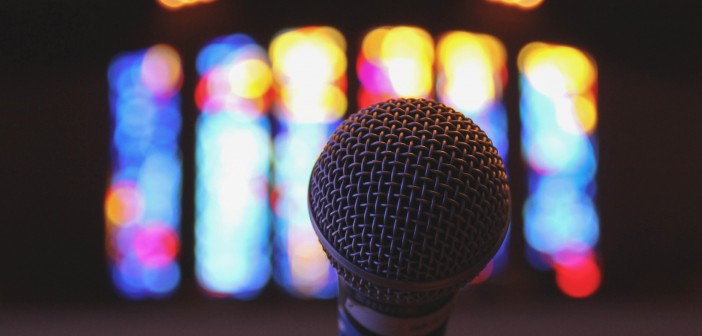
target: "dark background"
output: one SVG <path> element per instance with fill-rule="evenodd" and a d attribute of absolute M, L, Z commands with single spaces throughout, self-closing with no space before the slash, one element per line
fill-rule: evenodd
<path fill-rule="evenodd" d="M 194 181 L 194 123 L 197 113 L 192 96 L 197 76 L 194 67 L 195 55 L 211 38 L 240 31 L 251 35 L 265 47 L 280 29 L 310 25 L 332 25 L 344 33 L 349 44 L 350 73 L 362 33 L 378 25 L 408 24 L 422 26 L 435 36 L 452 28 L 492 34 L 507 45 L 510 71 L 506 96 L 511 132 L 510 168 L 515 205 L 523 204 L 525 185 L 519 149 L 518 96 L 516 54 L 526 43 L 537 40 L 572 45 L 591 53 L 598 63 L 600 160 L 598 201 L 601 220 L 600 252 L 604 268 L 602 289 L 592 298 L 578 301 L 564 298 L 556 289 L 552 274 L 531 270 L 522 257 L 521 206 L 514 207 L 511 263 L 504 275 L 470 292 L 471 302 L 508 302 L 514 307 L 531 300 L 553 300 L 568 307 L 575 301 L 587 308 L 602 302 L 626 305 L 639 302 L 661 302 L 673 308 L 702 302 L 702 196 L 702 131 L 702 3 L 697 1 L 655 2 L 627 1 L 548 1 L 533 11 L 524 11 L 479 1 L 223 1 L 168 12 L 153 1 L 59 1 L 40 0 L 0 4 L 0 307 L 33 304 L 92 304 L 99 302 L 124 305 L 110 285 L 104 254 L 103 200 L 107 183 L 108 153 L 110 142 L 107 67 L 111 59 L 121 52 L 145 48 L 157 43 L 171 43 L 182 55 L 185 74 L 181 144 L 184 158 L 183 223 L 183 282 L 171 303 L 204 304 L 207 300 L 198 294 L 191 269 Z M 274 303 L 293 302 L 271 285 L 253 306 L 266 309 Z M 355 76 L 350 74 L 350 92 L 355 92 Z M 348 111 L 357 109 L 353 97 Z M 109 307 L 103 316 L 115 316 Z M 170 303 L 144 303 L 161 307 Z M 321 304 L 306 300 L 308 307 Z"/>

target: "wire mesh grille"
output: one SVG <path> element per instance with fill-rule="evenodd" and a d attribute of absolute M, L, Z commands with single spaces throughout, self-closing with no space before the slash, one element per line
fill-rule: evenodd
<path fill-rule="evenodd" d="M 392 99 L 363 109 L 347 118 L 334 132 L 313 168 L 309 191 L 311 216 L 322 241 L 326 240 L 326 250 L 332 248 L 344 259 L 363 271 L 358 272 L 340 265 L 340 260 L 330 258 L 340 275 L 358 289 L 376 298 L 393 301 L 420 300 L 429 293 L 410 293 L 406 291 L 394 291 L 392 287 L 364 281 L 364 274 L 372 274 L 398 283 L 439 281 L 455 277 L 459 283 L 450 284 L 437 291 L 455 291 L 478 272 L 491 258 L 505 235 L 509 210 L 509 189 L 503 163 L 491 141 L 479 127 L 461 113 L 443 104 L 423 99 Z"/>

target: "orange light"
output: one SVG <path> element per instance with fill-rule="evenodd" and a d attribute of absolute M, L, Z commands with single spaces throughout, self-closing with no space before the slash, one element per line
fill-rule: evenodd
<path fill-rule="evenodd" d="M 138 220 L 144 212 L 144 201 L 142 196 L 136 185 L 132 183 L 123 183 L 113 186 L 108 192 L 105 201 L 105 210 L 108 223 L 112 225 L 120 226 L 132 221 Z"/>
<path fill-rule="evenodd" d="M 180 9 L 186 6 L 189 6 L 214 2 L 216 0 L 157 0 L 158 3 L 163 7 L 170 10 L 175 10 Z"/>
<path fill-rule="evenodd" d="M 141 79 L 144 84 L 154 95 L 161 96 L 171 96 L 177 92 L 180 88 L 182 80 L 181 60 L 177 52 L 172 47 L 165 45 L 157 45 L 147 50 L 141 68 Z"/>
<path fill-rule="evenodd" d="M 507 6 L 515 7 L 520 9 L 527 10 L 533 9 L 537 7 L 543 3 L 543 0 L 486 0 L 489 2 L 501 4 Z"/>

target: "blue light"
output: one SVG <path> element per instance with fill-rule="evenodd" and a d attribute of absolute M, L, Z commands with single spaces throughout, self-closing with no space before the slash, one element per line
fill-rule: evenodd
<path fill-rule="evenodd" d="M 316 159 L 334 128 L 336 124 L 302 124 L 290 123 L 283 124 L 283 128 L 275 139 L 275 160 L 279 168 L 275 172 L 276 189 L 276 202 L 273 206 L 276 216 L 275 236 L 276 244 L 281 252 L 277 255 L 275 277 L 277 282 L 294 295 L 304 297 L 329 298 L 336 296 L 337 274 L 327 261 L 325 255 L 312 253 L 319 252 L 319 244 L 315 235 L 312 231 L 307 206 L 307 197 L 309 178 Z"/>
<path fill-rule="evenodd" d="M 262 288 L 268 280 L 270 272 L 268 232 L 269 228 L 269 210 L 267 192 L 267 185 L 270 156 L 268 120 L 260 118 L 254 119 L 234 113 L 220 113 L 212 115 L 203 115 L 198 123 L 197 161 L 198 165 L 197 212 L 196 238 L 197 274 L 201 285 L 214 295 L 229 295 L 234 296 L 251 295 Z"/>
<path fill-rule="evenodd" d="M 196 62 L 196 66 L 199 74 L 203 75 L 208 71 L 216 67 L 231 63 L 233 54 L 241 50 L 242 47 L 251 46 L 257 46 L 254 40 L 250 37 L 244 34 L 235 34 L 214 39 L 202 49 L 198 55 Z"/>
<path fill-rule="evenodd" d="M 177 234 L 179 229 L 180 211 L 181 164 L 178 148 L 178 137 L 181 123 L 178 93 L 182 76 L 179 57 L 173 49 L 164 45 L 158 45 L 148 49 L 119 56 L 111 64 L 108 70 L 108 81 L 110 86 L 111 115 L 113 120 L 111 181 L 107 193 L 105 205 L 107 240 L 106 249 L 110 260 L 113 282 L 121 294 L 132 299 L 161 298 L 170 294 L 176 289 L 180 280 L 179 265 L 175 259 L 179 245 Z M 153 264 L 154 260 L 168 265 Z"/>
<path fill-rule="evenodd" d="M 596 246 L 599 234 L 599 222 L 591 200 L 576 184 L 568 180 L 541 177 L 539 184 L 527 200 L 524 207 L 524 228 L 527 241 L 534 249 L 545 253 L 554 254 L 560 251 L 569 249 L 575 246 Z"/>
<path fill-rule="evenodd" d="M 175 263 L 171 262 L 163 267 L 146 269 L 144 270 L 143 279 L 145 286 L 150 292 L 162 295 L 167 295 L 173 292 L 173 291 L 177 286 L 180 280 L 180 269 Z"/>

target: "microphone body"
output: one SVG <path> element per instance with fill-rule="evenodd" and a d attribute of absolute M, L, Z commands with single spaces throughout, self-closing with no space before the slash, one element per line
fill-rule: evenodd
<path fill-rule="evenodd" d="M 339 335 L 345 336 L 378 335 L 426 335 L 435 336 L 444 335 L 452 305 L 452 298 L 448 298 L 427 304 L 407 305 L 409 304 L 396 305 L 375 301 L 362 295 L 347 284 L 343 279 L 339 279 L 338 313 L 339 319 Z"/>
<path fill-rule="evenodd" d="M 510 203 L 509 189 L 503 163 L 491 141 L 479 127 L 461 113 L 443 104 L 423 99 L 393 99 L 369 107 L 349 116 L 333 133 L 314 166 L 310 180 L 308 200 L 311 220 L 323 248 L 339 275 L 339 327 L 341 335 L 442 335 L 445 329 L 456 292 L 481 271 L 498 250 L 507 232 Z"/>

